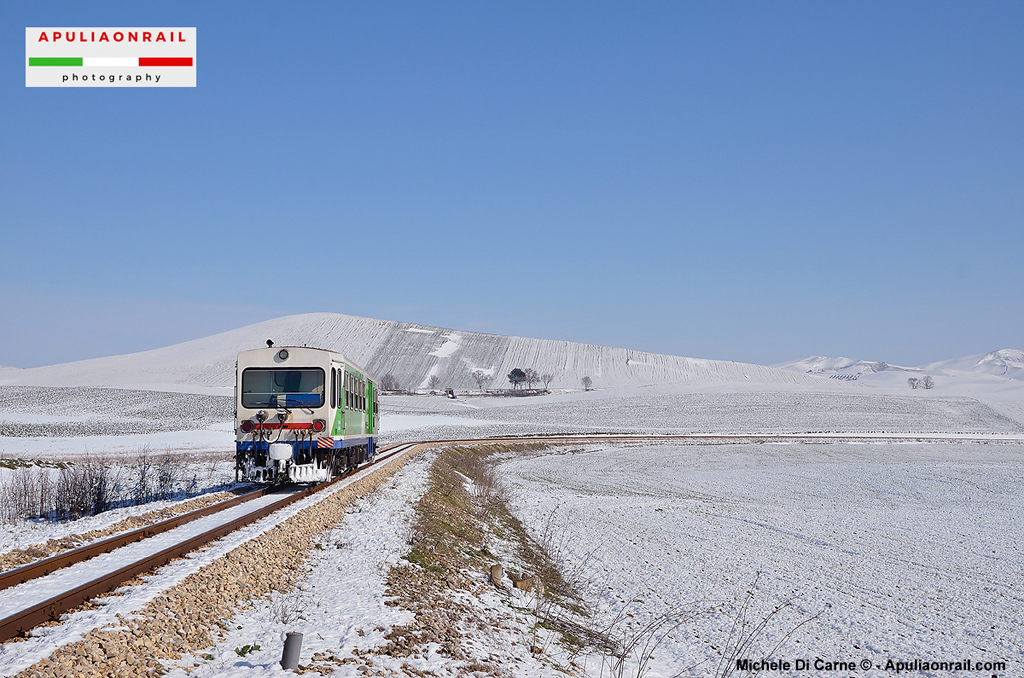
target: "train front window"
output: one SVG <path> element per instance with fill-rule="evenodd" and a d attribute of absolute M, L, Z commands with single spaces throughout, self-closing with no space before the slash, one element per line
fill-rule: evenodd
<path fill-rule="evenodd" d="M 242 373 L 241 403 L 244 408 L 281 407 L 298 407 L 315 408 L 324 405 L 324 395 L 325 375 L 323 370 L 318 368 L 292 369 L 260 368 L 247 368 Z"/>

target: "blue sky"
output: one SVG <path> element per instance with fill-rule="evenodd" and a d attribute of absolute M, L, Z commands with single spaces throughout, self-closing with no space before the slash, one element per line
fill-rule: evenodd
<path fill-rule="evenodd" d="M 27 367 L 155 348 L 283 315 L 327 311 L 486 332 L 568 340 L 691 356 L 770 364 L 807 355 L 839 355 L 910 365 L 1024 344 L 1024 227 L 1024 5 L 1017 3 L 617 3 L 552 2 L 58 3 L 9 3 L 4 7 L 0 96 L 0 219 L 4 264 L 0 284 L 0 364 Z M 197 88 L 25 88 L 25 26 L 197 26 Z"/>

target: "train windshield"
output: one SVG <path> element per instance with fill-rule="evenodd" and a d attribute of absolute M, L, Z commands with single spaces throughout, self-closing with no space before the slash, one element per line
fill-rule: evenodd
<path fill-rule="evenodd" d="M 241 384 L 241 405 L 246 408 L 279 407 L 299 407 L 314 408 L 324 405 L 324 395 L 325 375 L 323 370 L 318 368 L 297 369 L 250 368 L 243 370 Z"/>

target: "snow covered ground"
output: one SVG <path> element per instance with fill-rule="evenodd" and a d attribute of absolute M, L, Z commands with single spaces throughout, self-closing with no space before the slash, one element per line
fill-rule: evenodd
<path fill-rule="evenodd" d="M 420 417 L 417 435 L 438 439 L 457 436 L 458 417 L 472 423 L 472 436 L 547 433 L 636 432 L 649 433 L 784 433 L 831 432 L 854 433 L 1003 433 L 1024 434 L 1024 424 L 1009 411 L 1006 415 L 975 399 L 960 397 L 919 397 L 872 393 L 864 394 L 794 391 L 699 392 L 661 387 L 566 393 L 532 398 L 467 398 L 456 401 L 418 396 L 393 396 L 382 400 L 382 430 L 384 434 L 405 433 Z M 388 428 L 393 412 L 400 412 L 403 428 L 393 431 Z"/>
<path fill-rule="evenodd" d="M 1024 667 L 1024 544 L 1020 523 L 1024 510 L 1024 446 L 1017 444 L 966 444 L 776 444 L 581 446 L 559 452 L 509 458 L 500 469 L 516 491 L 518 509 L 534 531 L 554 533 L 570 568 L 582 563 L 592 582 L 592 595 L 608 617 L 629 613 L 627 621 L 642 625 L 679 607 L 694 612 L 717 608 L 682 624 L 654 654 L 651 676 L 668 676 L 693 665 L 692 675 L 711 675 L 746 592 L 761 572 L 748 619 L 756 623 L 784 600 L 794 603 L 772 622 L 746 657 L 758 660 L 798 623 L 821 612 L 820 616 L 797 630 L 773 656 L 780 659 L 868 660 L 878 666 L 893 661 L 1006 660 L 1014 676 Z M 796 671 L 772 675 L 820 675 Z"/>
<path fill-rule="evenodd" d="M 697 614 L 680 625 L 653 655 L 651 678 L 689 669 L 692 675 L 711 675 L 718 652 L 728 650 L 730 626 L 749 586 L 762 573 L 747 617 L 755 623 L 782 601 L 793 601 L 764 631 L 757 648 L 770 648 L 801 621 L 822 613 L 791 636 L 775 656 L 792 659 L 820 657 L 878 662 L 965 657 L 1023 665 L 1024 552 L 1019 521 L 1024 507 L 1024 443 L 970 443 L 882 444 L 866 443 L 715 444 L 600 446 L 581 444 L 568 451 L 511 458 L 502 466 L 526 523 L 538 532 L 555 527 L 568 566 L 585 564 L 595 603 L 608 619 L 622 615 L 614 630 L 622 634 L 680 608 Z M 671 431 L 970 431 L 1021 435 L 1021 422 L 969 398 L 783 392 L 681 393 L 665 388 L 567 393 L 534 398 L 385 397 L 383 429 L 389 437 L 411 439 L 566 430 Z M 404 616 L 382 603 L 382 572 L 408 547 L 401 536 L 424 469 L 412 465 L 401 481 L 366 508 L 377 520 L 346 522 L 331 539 L 347 547 L 313 555 L 316 563 L 303 590 L 240 614 L 227 639 L 211 651 L 214 660 L 197 659 L 201 675 L 274 675 L 283 630 L 308 629 L 306 657 L 324 647 L 341 656 L 353 647 L 369 647 Z M 94 451 L 166 444 L 177 434 L 176 446 L 202 442 L 207 430 L 132 436 L 61 437 L 49 441 L 83 442 Z M 434 656 L 415 665 L 443 673 L 455 670 Z M 25 453 L 40 439 L 19 437 L 2 441 Z M 231 446 L 230 427 L 225 423 L 210 444 Z M 248 643 L 271 649 L 241 657 L 233 650 Z M 278 621 L 289 608 L 305 618 L 289 625 Z M 344 586 L 338 586 L 337 567 L 345 569 Z M 595 672 L 601 664 L 592 657 L 586 665 Z M 39 540 L 52 535 L 43 525 Z"/>
<path fill-rule="evenodd" d="M 506 456 L 499 470 L 513 491 L 516 509 L 532 532 L 545 533 L 569 570 L 582 572 L 589 599 L 599 612 L 593 624 L 623 638 L 662 618 L 671 632 L 648 657 L 649 678 L 714 675 L 721 654 L 730 652 L 730 634 L 749 590 L 754 592 L 745 617 L 753 625 L 788 601 L 741 658 L 758 659 L 781 643 L 771 656 L 784 660 L 868 661 L 877 668 L 889 661 L 1006 661 L 1012 676 L 1024 665 L 1024 546 L 1019 518 L 1024 512 L 1024 443 L 839 443 L 575 445 Z M 358 503 L 344 523 L 324 537 L 300 591 L 274 596 L 231 620 L 226 638 L 208 651 L 184 658 L 170 675 L 185 676 L 183 668 L 195 666 L 192 676 L 254 676 L 282 674 L 277 665 L 285 631 L 304 632 L 303 664 L 317 652 L 342 656 L 379 645 L 390 628 L 408 621 L 409 615 L 385 604 L 383 577 L 407 550 L 411 508 L 424 486 L 428 457 L 412 462 L 377 494 Z M 468 603 L 488 608 L 509 627 L 486 635 L 467 631 L 470 641 L 492 649 L 495 657 L 517 662 L 509 675 L 544 676 L 555 673 L 524 651 L 525 631 L 508 622 L 508 604 L 492 596 Z M 461 675 L 459 664 L 435 654 L 401 659 L 372 655 L 371 664 L 394 675 Z M 601 657 L 577 658 L 590 676 L 601 675 Z M 360 675 L 355 664 L 336 666 L 336 676 Z M 832 675 L 818 671 L 782 671 L 772 675 Z M 893 672 L 875 668 L 855 675 L 884 676 Z M 235 648 L 261 646 L 241 657 Z"/>
<path fill-rule="evenodd" d="M 586 566 L 594 602 L 622 633 L 681 608 L 695 612 L 653 655 L 651 678 L 693 667 L 692 675 L 714 674 L 713 659 L 728 648 L 730 623 L 760 573 L 747 618 L 756 623 L 782 601 L 791 601 L 758 638 L 766 649 L 807 618 L 775 655 L 779 657 L 868 661 L 968 658 L 1005 660 L 1023 676 L 1024 562 L 1019 518 L 1024 500 L 1024 380 L 1020 380 L 1020 352 L 1004 350 L 911 369 L 825 357 L 793 362 L 782 369 L 473 333 L 325 313 L 286 318 L 155 351 L 45 368 L 0 372 L 0 457 L 67 459 L 82 455 L 131 457 L 142 451 L 205 455 L 233 450 L 231 385 L 235 352 L 273 338 L 280 343 L 320 343 L 416 387 L 432 373 L 468 390 L 469 369 L 483 369 L 499 383 L 513 366 L 558 371 L 552 394 L 529 398 L 383 396 L 380 434 L 385 442 L 517 434 L 621 432 L 719 434 L 834 433 L 866 438 L 857 443 L 595 445 L 583 443 L 551 453 L 511 457 L 502 466 L 525 521 L 536 531 L 555 528 L 567 563 Z M 329 649 L 337 655 L 381 641 L 382 629 L 405 618 L 382 602 L 382 572 L 405 551 L 404 529 L 426 471 L 419 460 L 361 507 L 374 521 L 346 521 L 329 538 L 344 547 L 317 553 L 305 589 L 242 614 L 211 660 L 197 658 L 199 675 L 275 675 L 282 631 L 307 630 L 306 653 Z M 990 436 L 994 442 L 879 443 L 866 439 L 877 433 Z M 7 533 L 7 548 L 67 533 L 74 525 L 27 524 Z M 934 390 L 909 390 L 907 377 L 934 374 Z M 443 674 L 455 668 L 429 656 L 415 666 Z M 233 649 L 247 644 L 276 649 L 240 657 Z M 599 390 L 579 391 L 579 374 L 591 374 Z M 304 616 L 286 629 L 280 619 L 296 608 Z M 523 664 L 517 675 L 540 675 L 539 665 Z M 875 669 L 857 675 L 892 675 Z"/>
<path fill-rule="evenodd" d="M 293 631 L 303 633 L 303 664 L 316 652 L 330 652 L 339 656 L 349 655 L 354 648 L 369 649 L 384 642 L 382 630 L 408 621 L 413 615 L 384 604 L 384 578 L 388 568 L 401 562 L 399 558 L 408 551 L 408 536 L 413 504 L 424 489 L 430 457 L 422 457 L 411 463 L 369 498 L 356 504 L 343 524 L 322 538 L 323 549 L 313 553 L 309 574 L 301 590 L 285 594 L 276 591 L 273 598 L 237 615 L 229 622 L 227 638 L 207 656 L 184 656 L 178 668 L 165 675 L 180 678 L 187 676 L 182 667 L 189 667 L 193 676 L 276 676 L 284 674 L 279 665 L 285 633 Z M 247 645 L 261 648 L 241 656 L 234 650 Z"/>
<path fill-rule="evenodd" d="M 385 643 L 385 633 L 412 620 L 413 614 L 387 604 L 385 579 L 390 568 L 417 567 L 401 559 L 408 552 L 414 503 L 425 489 L 432 453 L 410 463 L 373 495 L 355 503 L 342 524 L 322 537 L 322 550 L 313 551 L 308 574 L 300 590 L 283 595 L 279 593 L 229 620 L 226 638 L 210 651 L 184 657 L 167 676 L 174 678 L 190 676 L 244 677 L 288 675 L 279 667 L 286 632 L 295 631 L 304 634 L 300 664 L 313 664 L 315 657 L 351 657 L 354 650 L 360 652 L 361 662 L 349 664 L 321 661 L 315 665 L 331 669 L 336 676 L 362 676 L 370 667 L 371 675 L 448 677 L 475 675 L 465 662 L 438 653 L 436 643 L 430 652 L 403 657 L 371 652 Z M 526 593 L 506 589 L 502 595 L 489 587 L 479 599 L 465 592 L 451 591 L 462 604 L 493 611 L 497 623 L 484 634 L 463 627 L 466 642 L 479 648 L 478 656 L 489 656 L 491 664 L 505 665 L 510 675 L 556 678 L 565 674 L 530 656 L 528 629 L 517 623 L 505 597 L 520 605 L 528 605 Z M 259 647 L 241 656 L 235 648 Z M 483 582 L 486 576 L 482 571 L 468 574 Z"/>
<path fill-rule="evenodd" d="M 62 458 L 84 455 L 117 456 L 136 455 L 143 451 L 193 451 L 218 449 L 230 451 L 233 445 L 232 403 L 230 397 L 143 390 L 15 386 L 0 386 L 0 458 L 20 456 Z"/>

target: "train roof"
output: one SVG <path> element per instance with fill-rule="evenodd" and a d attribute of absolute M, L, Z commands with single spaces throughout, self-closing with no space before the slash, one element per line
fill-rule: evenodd
<path fill-rule="evenodd" d="M 338 351 L 318 347 L 306 346 L 280 345 L 275 345 L 271 347 L 265 347 L 243 350 L 238 353 L 238 363 L 247 362 L 247 360 L 243 360 L 243 356 L 249 357 L 250 356 L 254 357 L 260 354 L 273 354 L 283 349 L 287 349 L 290 351 L 311 351 L 321 353 L 326 353 L 361 372 L 371 378 L 372 382 L 378 380 L 367 370 L 360 365 L 350 360 Z"/>

